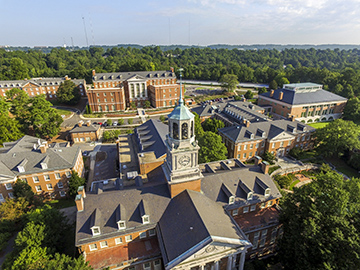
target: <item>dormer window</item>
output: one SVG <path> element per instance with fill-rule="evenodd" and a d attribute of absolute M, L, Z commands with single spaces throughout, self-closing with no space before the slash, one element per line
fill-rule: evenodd
<path fill-rule="evenodd" d="M 144 215 L 143 217 L 142 215 L 142 222 L 143 224 L 147 224 L 150 223 L 150 219 L 148 215 Z"/>
<path fill-rule="evenodd" d="M 91 228 L 93 236 L 100 235 L 100 228 L 98 227 L 93 227 Z"/>
<path fill-rule="evenodd" d="M 253 198 L 253 192 L 249 192 L 247 195 L 247 200 L 252 200 Z"/>
<path fill-rule="evenodd" d="M 267 188 L 264 193 L 265 198 L 266 197 L 270 196 L 270 192 L 271 192 L 270 188 Z"/>
<path fill-rule="evenodd" d="M 121 230 L 126 229 L 126 222 L 124 221 L 119 221 L 117 222 L 118 226 L 118 229 Z"/>

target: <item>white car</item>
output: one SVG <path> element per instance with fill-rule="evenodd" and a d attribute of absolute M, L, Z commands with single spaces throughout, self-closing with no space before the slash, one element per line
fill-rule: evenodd
<path fill-rule="evenodd" d="M 114 121 L 113 124 L 113 126 L 117 126 L 118 125 L 118 121 Z"/>

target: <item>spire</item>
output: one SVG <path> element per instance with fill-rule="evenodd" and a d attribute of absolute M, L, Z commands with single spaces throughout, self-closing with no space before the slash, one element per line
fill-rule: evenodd
<path fill-rule="evenodd" d="M 184 103 L 182 95 L 182 74 L 183 68 L 179 68 L 180 76 L 180 92 L 179 105 L 183 105 Z"/>

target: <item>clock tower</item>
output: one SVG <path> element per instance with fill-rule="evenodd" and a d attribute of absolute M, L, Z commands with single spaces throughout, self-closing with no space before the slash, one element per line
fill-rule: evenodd
<path fill-rule="evenodd" d="M 166 160 L 163 166 L 163 170 L 170 189 L 171 197 L 175 196 L 184 190 L 189 189 L 197 191 L 201 191 L 201 178 L 203 177 L 198 166 L 198 153 L 199 147 L 195 138 L 194 116 L 184 104 L 182 96 L 182 91 L 181 73 L 182 69 L 180 69 L 180 96 L 179 103 L 168 117 L 169 132 L 166 137 L 165 144 L 167 148 L 167 155 Z"/>

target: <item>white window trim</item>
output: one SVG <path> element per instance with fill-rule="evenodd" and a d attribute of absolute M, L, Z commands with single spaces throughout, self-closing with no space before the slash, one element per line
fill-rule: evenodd
<path fill-rule="evenodd" d="M 100 235 L 101 234 L 100 227 L 95 226 L 91 228 L 91 229 L 93 236 Z M 97 228 L 98 232 L 96 234 L 95 231 Z"/>
<path fill-rule="evenodd" d="M 118 221 L 117 224 L 118 224 L 118 228 L 119 230 L 123 230 L 126 229 L 126 222 L 124 221 Z M 120 225 L 124 225 L 125 226 L 120 226 Z"/>
<path fill-rule="evenodd" d="M 232 212 L 233 217 L 234 216 L 238 215 L 238 209 L 234 209 Z"/>
<path fill-rule="evenodd" d="M 103 248 L 109 247 L 108 246 L 108 244 L 106 240 L 105 241 L 101 241 L 100 243 L 100 247 Z"/>
<path fill-rule="evenodd" d="M 256 210 L 256 204 L 252 205 L 251 204 L 250 210 L 251 212 Z"/>
<path fill-rule="evenodd" d="M 11 183 L 6 183 L 4 184 L 6 189 L 7 190 L 12 190 L 13 188 Z M 8 186 L 6 185 L 10 184 L 10 188 L 8 188 Z"/>
<path fill-rule="evenodd" d="M 146 215 L 142 216 L 142 222 L 143 224 L 147 224 L 151 222 L 150 221 L 149 215 Z"/>
<path fill-rule="evenodd" d="M 59 190 L 59 193 L 61 197 L 65 197 L 66 196 L 66 192 L 61 190 L 60 192 Z"/>
<path fill-rule="evenodd" d="M 120 237 L 115 239 L 115 243 L 116 245 L 124 243 L 122 242 L 122 238 Z"/>
<path fill-rule="evenodd" d="M 149 232 L 149 236 L 155 236 L 156 234 L 156 230 L 154 229 L 150 229 Z M 152 232 L 153 232 L 153 233 L 152 234 Z"/>
<path fill-rule="evenodd" d="M 147 237 L 146 231 L 144 232 L 139 233 L 139 238 L 142 239 Z"/>
<path fill-rule="evenodd" d="M 132 241 L 132 235 L 126 235 L 125 237 L 125 241 L 128 242 Z"/>
<path fill-rule="evenodd" d="M 89 249 L 90 251 L 97 250 L 97 246 L 95 242 L 94 244 L 90 244 L 89 247 Z M 90 246 L 95 245 L 95 247 L 93 248 Z"/>
<path fill-rule="evenodd" d="M 243 206 L 243 213 L 248 213 L 249 211 L 249 206 L 245 206 L 244 208 Z"/>
<path fill-rule="evenodd" d="M 40 182 L 38 176 L 34 176 L 32 177 L 33 179 L 34 184 L 35 183 L 39 183 Z M 38 180 L 35 180 L 36 179 Z"/>

